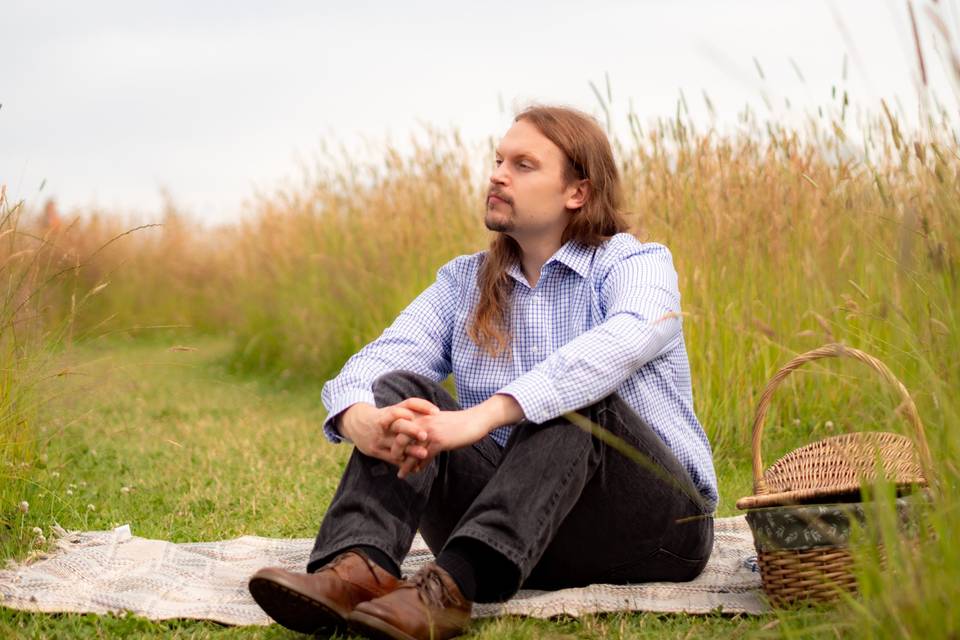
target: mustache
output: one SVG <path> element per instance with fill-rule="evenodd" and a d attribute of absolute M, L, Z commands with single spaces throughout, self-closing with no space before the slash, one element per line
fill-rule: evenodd
<path fill-rule="evenodd" d="M 492 196 L 496 197 L 511 205 L 513 204 L 513 200 L 508 196 L 500 190 L 495 188 L 488 189 L 487 199 Z"/>

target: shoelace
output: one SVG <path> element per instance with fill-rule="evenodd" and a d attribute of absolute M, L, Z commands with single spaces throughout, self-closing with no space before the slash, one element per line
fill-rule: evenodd
<path fill-rule="evenodd" d="M 348 551 L 339 555 L 323 568 L 332 569 L 339 564 L 343 563 L 352 554 L 357 556 L 363 560 L 367 566 L 369 571 L 373 576 L 378 585 L 382 585 L 380 577 L 375 569 L 379 569 L 383 571 L 378 565 L 364 554 L 357 551 Z"/>
<path fill-rule="evenodd" d="M 444 583 L 440 574 L 435 568 L 428 566 L 414 575 L 407 584 L 416 589 L 421 600 L 426 605 L 438 608 L 444 608 L 449 604 L 454 604 L 456 599 Z"/>

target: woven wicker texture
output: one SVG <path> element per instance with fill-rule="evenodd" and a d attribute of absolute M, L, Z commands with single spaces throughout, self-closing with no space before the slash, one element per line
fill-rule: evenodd
<path fill-rule="evenodd" d="M 929 468 L 929 452 L 923 427 L 913 401 L 905 387 L 881 361 L 859 350 L 839 344 L 829 344 L 795 357 L 773 376 L 762 394 L 754 420 L 752 446 L 755 495 L 742 498 L 737 502 L 737 508 L 744 509 L 824 500 L 847 494 L 859 494 L 862 485 L 875 481 L 879 472 L 888 480 L 900 486 L 926 485 L 925 468 Z M 901 406 L 911 424 L 914 440 L 898 434 L 882 432 L 850 433 L 823 439 L 790 452 L 764 472 L 762 458 L 762 441 L 766 416 L 774 393 L 782 382 L 792 371 L 809 362 L 826 357 L 849 357 L 865 363 L 878 373 L 898 391 L 902 399 Z"/>
<path fill-rule="evenodd" d="M 820 547 L 814 549 L 798 551 L 791 550 L 768 551 L 757 554 L 764 590 L 773 606 L 787 605 L 800 600 L 827 602 L 837 599 L 838 589 L 856 591 L 856 580 L 853 570 L 853 558 L 847 547 Z"/>
<path fill-rule="evenodd" d="M 797 356 L 781 368 L 769 381 L 761 397 L 753 424 L 752 450 L 753 454 L 754 495 L 739 499 L 736 506 L 741 509 L 778 508 L 800 512 L 802 503 L 835 501 L 841 499 L 859 500 L 862 487 L 881 477 L 901 487 L 927 485 L 930 456 L 923 426 L 913 401 L 906 388 L 881 361 L 857 349 L 833 343 Z M 914 440 L 898 434 L 883 432 L 850 433 L 820 440 L 790 452 L 764 472 L 762 458 L 762 441 L 766 416 L 774 392 L 789 374 L 806 363 L 826 357 L 848 357 L 866 364 L 897 390 L 901 398 L 900 408 L 911 424 Z M 753 530 L 765 594 L 773 605 L 783 605 L 802 600 L 827 601 L 836 599 L 841 590 L 853 591 L 857 588 L 851 555 L 846 545 L 820 546 L 804 550 L 790 549 L 764 549 Z"/>

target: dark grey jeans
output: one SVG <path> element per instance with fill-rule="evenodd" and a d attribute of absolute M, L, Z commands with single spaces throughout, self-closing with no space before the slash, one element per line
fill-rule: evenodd
<path fill-rule="evenodd" d="M 472 446 L 439 454 L 427 468 L 400 481 L 396 476 L 397 467 L 354 450 L 321 526 L 306 571 L 313 572 L 342 550 L 361 544 L 377 547 L 400 564 L 408 551 L 418 527 L 434 555 L 451 539 L 463 536 L 480 541 L 502 554 L 519 569 L 520 582 L 515 587 L 553 589 L 600 583 L 631 583 L 653 581 L 688 581 L 699 575 L 708 560 L 713 544 L 713 517 L 703 512 L 698 492 L 688 474 L 667 446 L 616 393 L 578 411 L 640 453 L 650 464 L 639 464 L 563 417 L 538 424 L 523 420 L 515 426 L 504 449 L 488 436 Z M 443 410 L 460 410 L 459 405 L 442 386 L 423 376 L 408 371 L 393 371 L 376 379 L 373 389 L 377 407 L 392 405 L 410 397 L 425 398 Z"/>

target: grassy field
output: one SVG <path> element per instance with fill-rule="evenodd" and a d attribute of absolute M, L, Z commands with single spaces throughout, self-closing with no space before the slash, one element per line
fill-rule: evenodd
<path fill-rule="evenodd" d="M 0 199 L 0 413 L 0 552 L 21 559 L 35 545 L 33 527 L 104 528 L 130 521 L 136 534 L 179 541 L 220 539 L 244 534 L 312 537 L 333 491 L 346 451 L 321 440 L 320 385 L 434 279 L 437 267 L 457 255 L 486 248 L 481 195 L 492 147 L 467 145 L 456 134 L 432 133 L 408 156 L 386 147 L 381 161 L 361 165 L 345 157 L 258 201 L 248 221 L 205 231 L 170 209 L 158 225 L 136 229 L 107 212 L 45 225 Z M 925 522 L 932 535 L 915 550 L 886 528 L 887 565 L 866 553 L 856 567 L 863 597 L 826 612 L 786 612 L 763 621 L 637 615 L 557 624 L 502 621 L 477 625 L 477 635 L 604 637 L 767 634 L 772 636 L 955 637 L 960 631 L 960 558 L 950 542 L 960 537 L 960 402 L 960 142 L 946 113 L 934 114 L 920 130 L 905 131 L 884 103 L 874 116 L 851 123 L 846 95 L 840 92 L 799 131 L 745 113 L 739 130 L 725 136 L 678 117 L 642 125 L 631 118 L 628 139 L 614 141 L 636 236 L 668 245 L 679 273 L 696 411 L 713 445 L 722 498 L 720 515 L 733 514 L 735 499 L 751 493 L 750 426 L 764 383 L 791 356 L 836 340 L 881 358 L 911 391 L 925 425 L 937 495 Z M 767 420 L 763 453 L 767 464 L 794 447 L 847 430 L 905 430 L 896 394 L 860 363 L 821 361 L 793 374 L 778 391 Z M 225 630 L 202 624 L 159 625 L 109 618 L 31 616 L 1 611 L 0 624 L 30 635 L 275 633 L 271 630 Z"/>
<path fill-rule="evenodd" d="M 154 344 L 95 341 L 71 352 L 62 362 L 73 374 L 61 387 L 59 397 L 43 408 L 43 435 L 49 443 L 29 480 L 14 482 L 30 507 L 21 524 L 28 531 L 36 525 L 48 532 L 53 521 L 68 529 L 103 530 L 128 522 L 135 535 L 178 541 L 225 539 L 245 534 L 285 537 L 314 537 L 350 449 L 323 442 L 318 430 L 322 414 L 317 387 L 306 385 L 294 390 L 279 389 L 260 378 L 242 379 L 228 373 L 223 365 L 231 344 L 223 339 L 197 338 L 183 342 L 158 340 Z M 475 624 L 471 631 L 478 638 L 736 637 L 766 628 L 779 636 L 784 622 L 775 617 L 616 615 L 550 623 L 510 619 Z M 155 623 L 133 617 L 29 614 L 0 608 L 0 637 L 113 637 L 121 635 L 204 638 L 209 637 L 297 637 L 276 625 L 266 628 L 226 628 L 216 624 L 188 621 Z M 827 617 L 812 610 L 785 621 L 808 631 Z M 733 514 L 734 483 L 724 481 L 722 514 Z M 171 350 L 170 346 L 190 346 L 192 351 Z M 4 555 L 13 554 L 8 537 Z"/>

